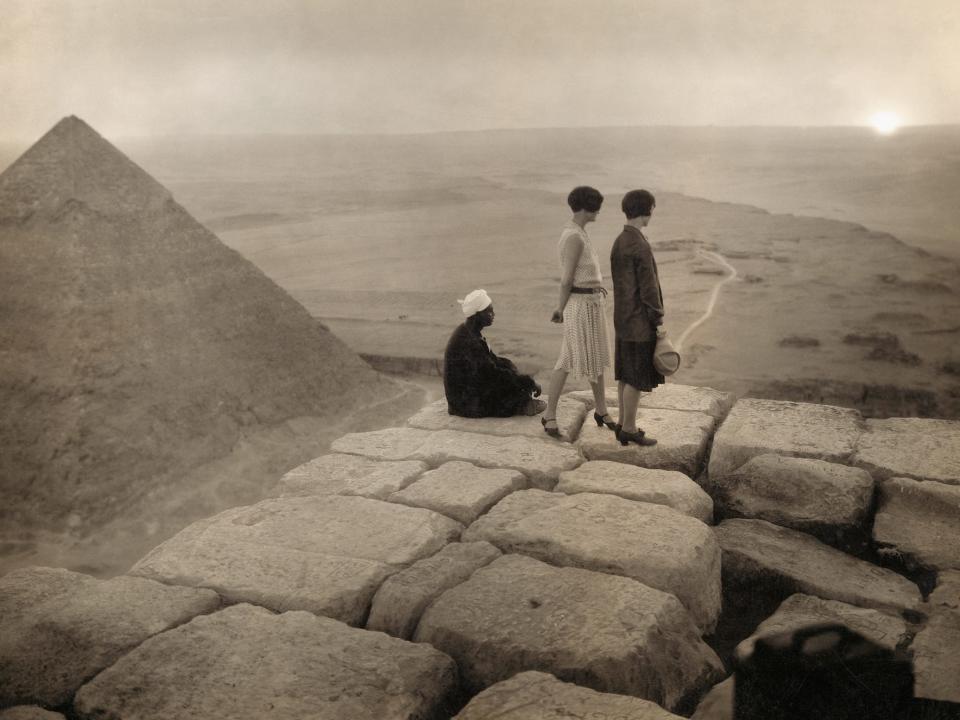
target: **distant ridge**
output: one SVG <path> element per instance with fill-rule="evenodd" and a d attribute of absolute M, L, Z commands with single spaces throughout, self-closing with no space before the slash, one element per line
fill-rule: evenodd
<path fill-rule="evenodd" d="M 191 217 L 162 186 L 80 119 L 72 116 L 61 121 L 0 175 L 0 521 L 57 530 L 68 524 L 78 533 L 123 514 L 124 508 L 159 487 L 178 482 L 191 468 L 227 455 L 244 435 L 301 416 L 333 417 L 397 391 L 395 383 L 377 374 L 264 274 Z"/>

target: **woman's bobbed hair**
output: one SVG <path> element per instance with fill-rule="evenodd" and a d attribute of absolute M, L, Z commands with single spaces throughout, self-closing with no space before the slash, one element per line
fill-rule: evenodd
<path fill-rule="evenodd" d="M 656 204 L 654 196 L 648 190 L 631 190 L 624 195 L 621 205 L 623 211 L 627 219 L 633 219 L 642 216 L 649 216 Z"/>
<path fill-rule="evenodd" d="M 591 212 L 598 212 L 602 206 L 603 200 L 602 194 L 595 188 L 588 186 L 578 186 L 569 193 L 567 200 L 568 204 L 574 213 L 584 210 Z"/>

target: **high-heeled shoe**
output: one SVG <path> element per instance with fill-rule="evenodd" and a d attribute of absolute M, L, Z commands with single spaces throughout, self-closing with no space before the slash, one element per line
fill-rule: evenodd
<path fill-rule="evenodd" d="M 642 429 L 635 432 L 628 432 L 621 429 L 617 436 L 617 438 L 622 446 L 627 446 L 629 442 L 633 442 L 640 446 L 653 446 L 657 444 L 657 440 L 651 437 L 647 437 Z"/>
<path fill-rule="evenodd" d="M 552 418 L 541 418 L 541 422 L 543 426 L 544 432 L 552 437 L 559 438 L 561 434 L 559 429 L 556 423 L 556 417 Z M 547 423 L 554 423 L 554 427 L 547 427 Z"/>
<path fill-rule="evenodd" d="M 616 423 L 612 420 L 605 420 L 605 418 L 610 417 L 609 412 L 601 415 L 596 412 L 594 412 L 593 416 L 596 423 L 599 428 L 605 425 L 608 429 L 615 430 Z"/>

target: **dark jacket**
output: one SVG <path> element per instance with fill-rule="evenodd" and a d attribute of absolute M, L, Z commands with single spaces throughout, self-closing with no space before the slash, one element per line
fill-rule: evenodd
<path fill-rule="evenodd" d="M 614 243 L 611 252 L 611 271 L 614 293 L 614 327 L 618 339 L 636 342 L 654 342 L 656 335 L 656 327 L 662 324 L 664 315 L 663 300 L 656 263 L 648 241 L 640 230 L 627 224 Z"/>
<path fill-rule="evenodd" d="M 444 356 L 444 384 L 449 414 L 466 417 L 507 417 L 521 413 L 537 384 L 530 376 L 520 374 L 515 366 L 509 359 L 497 356 L 490 350 L 477 325 L 469 320 L 458 326 L 449 339 Z"/>

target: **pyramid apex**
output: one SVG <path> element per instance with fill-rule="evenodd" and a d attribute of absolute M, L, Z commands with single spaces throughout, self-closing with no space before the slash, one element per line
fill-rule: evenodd
<path fill-rule="evenodd" d="M 169 192 L 82 119 L 75 115 L 69 115 L 60 120 L 5 171 L 0 176 L 0 218 L 25 218 L 38 213 L 53 212 L 70 201 L 77 201 L 105 215 L 136 209 L 143 210 L 161 205 L 171 200 Z"/>

